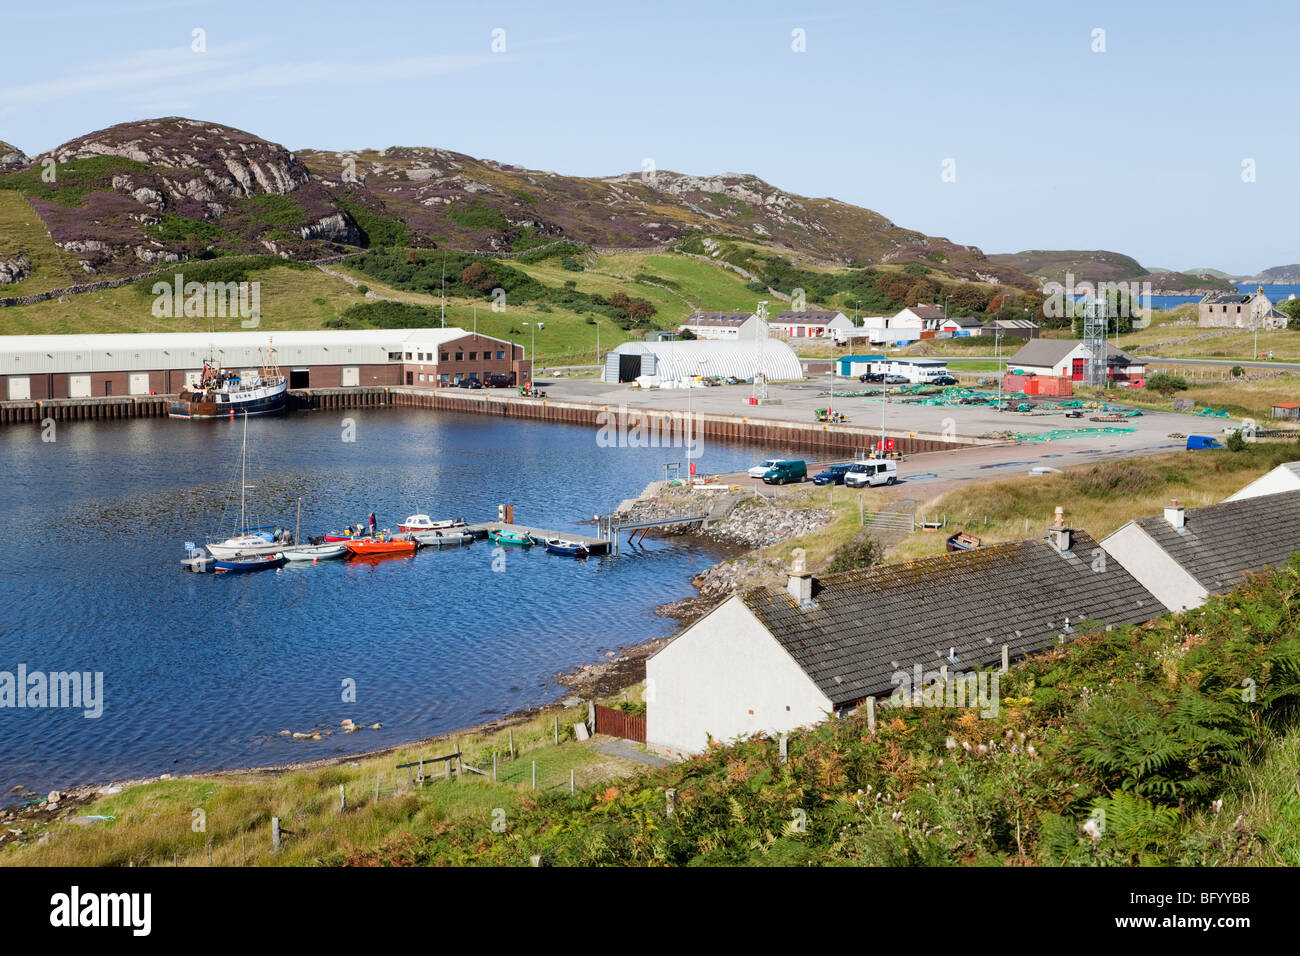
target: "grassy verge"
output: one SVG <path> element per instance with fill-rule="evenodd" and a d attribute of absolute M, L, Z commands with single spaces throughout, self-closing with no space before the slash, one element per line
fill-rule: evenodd
<path fill-rule="evenodd" d="M 504 731 L 459 736 L 465 762 L 488 772 L 486 778 L 470 773 L 463 782 L 434 776 L 444 765 L 426 764 L 424 786 L 411 779 L 418 770 L 396 769 L 398 765 L 453 752 L 456 738 L 441 738 L 380 755 L 280 771 L 216 774 L 161 780 L 130 787 L 69 812 L 71 818 L 102 815 L 113 819 L 81 826 L 66 817 L 51 823 L 24 824 L 23 834 L 0 849 L 0 865 L 207 865 L 210 856 L 215 865 L 296 865 L 340 860 L 355 849 L 432 836 L 458 821 L 487 819 L 482 836 L 488 838 L 494 811 L 502 811 L 507 820 L 545 793 L 568 792 L 571 772 L 578 788 L 626 776 L 639 765 L 595 750 L 592 741 L 574 741 L 571 726 L 585 716 L 585 707 L 558 712 L 561 744 L 554 744 L 554 712 Z M 286 834 L 279 855 L 271 852 L 271 817 L 278 817 Z M 497 753 L 498 782 L 492 782 L 493 753 Z M 639 701 L 640 691 L 633 688 L 622 696 Z M 532 767 L 536 761 L 537 789 L 532 790 Z M 346 807 L 340 811 L 340 787 L 344 788 Z M 516 758 L 507 756 L 512 735 Z"/>

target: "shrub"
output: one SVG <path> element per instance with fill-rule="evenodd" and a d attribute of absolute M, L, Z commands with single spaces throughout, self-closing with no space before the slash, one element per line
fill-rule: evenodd
<path fill-rule="evenodd" d="M 1234 430 L 1228 436 L 1225 443 L 1227 449 L 1234 453 L 1243 451 L 1247 448 L 1247 444 L 1240 430 Z"/>
<path fill-rule="evenodd" d="M 561 267 L 568 271 L 584 271 L 582 266 L 572 255 L 567 255 L 561 258 Z M 570 287 L 570 283 L 566 282 L 566 287 Z"/>
<path fill-rule="evenodd" d="M 852 539 L 839 547 L 831 557 L 827 569 L 830 574 L 854 569 L 869 567 L 880 562 L 882 558 L 882 551 L 877 542 L 868 532 L 861 532 Z"/>
<path fill-rule="evenodd" d="M 1243 367 L 1236 365 L 1232 367 L 1230 373 L 1231 377 L 1236 378 L 1243 377 L 1245 373 Z"/>
<path fill-rule="evenodd" d="M 1168 399 L 1174 392 L 1186 390 L 1189 386 L 1187 380 L 1181 376 L 1163 372 L 1156 372 L 1146 378 L 1145 388 L 1154 391 Z"/>
<path fill-rule="evenodd" d="M 357 292 L 362 295 L 366 295 L 369 291 L 369 287 L 364 284 L 359 284 L 356 288 Z"/>

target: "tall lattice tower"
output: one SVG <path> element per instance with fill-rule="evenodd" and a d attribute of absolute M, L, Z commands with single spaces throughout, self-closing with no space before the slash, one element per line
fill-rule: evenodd
<path fill-rule="evenodd" d="M 1089 353 L 1087 380 L 1090 385 L 1104 387 L 1108 384 L 1107 365 L 1107 356 L 1108 302 L 1104 295 L 1093 295 L 1088 297 L 1081 303 L 1083 310 L 1083 341 Z"/>

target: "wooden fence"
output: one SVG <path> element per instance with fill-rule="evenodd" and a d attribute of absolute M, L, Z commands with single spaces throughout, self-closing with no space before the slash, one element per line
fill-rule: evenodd
<path fill-rule="evenodd" d="M 595 710 L 595 732 L 632 740 L 641 743 L 646 743 L 646 718 L 642 716 L 635 716 L 620 710 L 592 703 Z"/>

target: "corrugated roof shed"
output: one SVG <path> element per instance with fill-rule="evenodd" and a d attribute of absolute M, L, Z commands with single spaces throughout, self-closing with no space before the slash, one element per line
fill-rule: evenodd
<path fill-rule="evenodd" d="M 1245 573 L 1285 563 L 1293 552 L 1300 551 L 1300 489 L 1225 502 L 1184 512 L 1184 528 L 1176 529 L 1162 516 L 1145 517 L 1136 522 L 1163 550 L 1210 593 L 1225 593 L 1240 584 Z"/>
<path fill-rule="evenodd" d="M 891 675 L 900 670 L 910 673 L 916 664 L 930 671 L 947 662 L 952 669 L 967 670 L 999 662 L 1003 643 L 1016 657 L 1054 644 L 1070 622 L 1093 620 L 1115 625 L 1140 623 L 1165 613 L 1166 608 L 1116 561 L 1107 561 L 1096 570 L 1098 545 L 1088 534 L 1074 531 L 1070 552 L 1060 553 L 1045 539 L 1034 539 L 826 576 L 814 590 L 813 607 L 801 607 L 783 588 L 751 588 L 741 599 L 837 707 L 893 690 Z M 946 661 L 951 647 L 956 649 L 958 664 Z"/>

